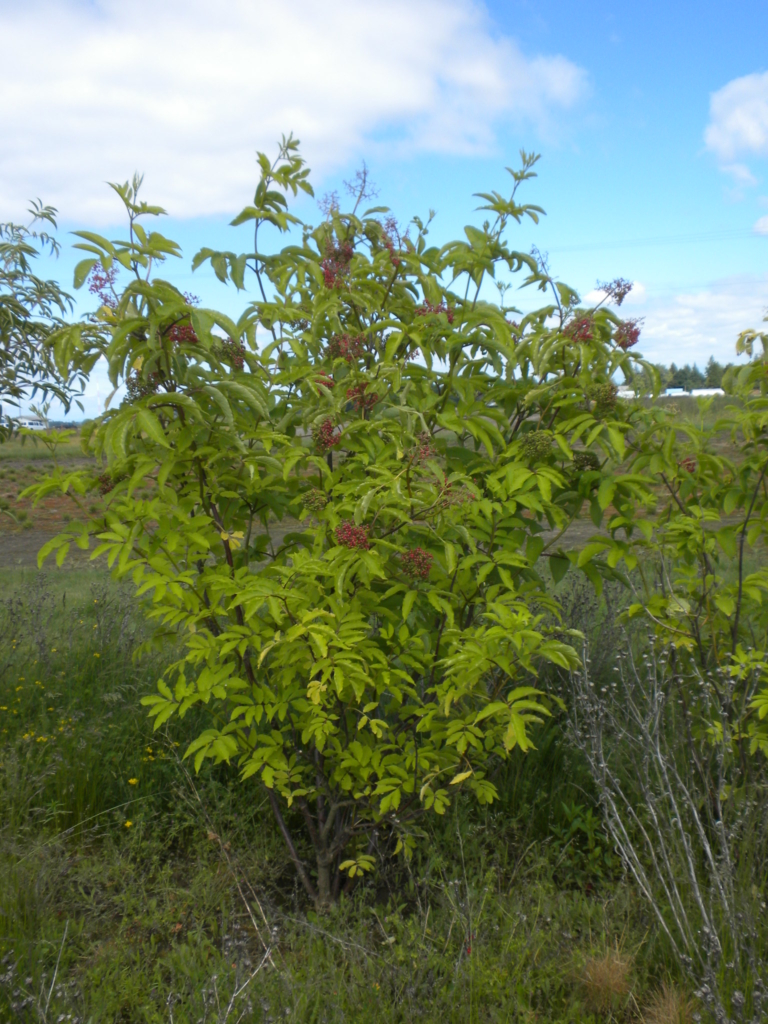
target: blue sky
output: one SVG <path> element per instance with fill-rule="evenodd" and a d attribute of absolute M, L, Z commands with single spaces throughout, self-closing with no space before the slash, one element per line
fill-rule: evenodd
<path fill-rule="evenodd" d="M 74 226 L 117 231 L 118 206 L 103 183 L 144 170 L 146 198 L 163 203 L 172 214 L 162 228 L 186 250 L 175 279 L 210 303 L 236 312 L 243 298 L 188 270 L 190 257 L 202 245 L 247 247 L 227 222 L 249 199 L 255 179 L 254 152 L 291 129 L 302 139 L 318 193 L 339 187 L 365 158 L 382 197 L 402 220 L 436 208 L 435 241 L 454 238 L 472 218 L 473 191 L 506 188 L 505 164 L 515 163 L 520 147 L 542 153 L 538 178 L 524 194 L 548 212 L 541 226 L 521 228 L 514 243 L 547 251 L 553 272 L 587 295 L 597 281 L 621 275 L 638 283 L 626 309 L 646 320 L 640 344 L 645 355 L 664 363 L 730 359 L 738 330 L 759 324 L 768 300 L 768 5 L 758 2 L 625 4 L 459 0 L 297 0 L 289 6 L 250 0 L 211 5 L 207 0 L 136 0 L 129 6 L 113 0 L 0 2 L 0 28 L 6 56 L 0 72 L 0 219 L 22 216 L 26 198 L 38 195 L 60 208 L 63 240 Z M 107 385 L 97 378 L 89 393 L 88 412 L 96 412 Z M 68 280 L 75 256 L 68 251 L 55 270 Z M 301 211 L 311 221 L 320 215 L 308 202 Z M 528 309 L 537 297 L 523 294 L 519 302 Z"/>

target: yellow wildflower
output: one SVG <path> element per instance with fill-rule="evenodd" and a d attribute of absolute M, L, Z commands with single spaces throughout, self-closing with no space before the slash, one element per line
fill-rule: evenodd
<path fill-rule="evenodd" d="M 132 778 L 128 780 L 128 784 L 131 785 L 137 785 L 138 783 L 138 779 L 134 778 Z"/>

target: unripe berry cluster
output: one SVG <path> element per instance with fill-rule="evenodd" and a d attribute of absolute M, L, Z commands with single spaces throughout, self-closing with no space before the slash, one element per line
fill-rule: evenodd
<path fill-rule="evenodd" d="M 542 460 L 550 455 L 552 450 L 552 439 L 550 434 L 545 431 L 533 431 L 526 434 L 522 441 L 522 452 L 525 458 L 532 462 L 536 462 Z"/>
<path fill-rule="evenodd" d="M 591 451 L 575 451 L 573 455 L 573 464 L 575 469 L 579 472 L 586 472 L 599 470 L 600 466 L 599 458 L 595 452 Z"/>
<path fill-rule="evenodd" d="M 323 491 L 318 488 L 311 488 L 303 497 L 303 507 L 310 511 L 318 512 L 325 508 L 328 500 L 327 496 Z"/>
<path fill-rule="evenodd" d="M 595 403 L 595 412 L 601 414 L 612 410 L 616 405 L 618 393 L 618 387 L 610 381 L 605 383 L 592 385 L 588 388 L 587 393 L 589 399 Z"/>

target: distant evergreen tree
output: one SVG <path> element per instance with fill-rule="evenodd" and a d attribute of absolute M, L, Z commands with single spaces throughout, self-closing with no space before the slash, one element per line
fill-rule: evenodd
<path fill-rule="evenodd" d="M 705 386 L 709 388 L 720 388 L 722 385 L 722 380 L 726 367 L 724 367 L 711 356 L 706 366 L 705 375 Z"/>
<path fill-rule="evenodd" d="M 700 388 L 721 388 L 724 374 L 733 364 L 729 363 L 724 366 L 710 356 L 703 373 L 696 364 L 679 367 L 673 362 L 668 368 L 662 364 L 653 364 L 661 383 L 661 391 L 670 388 L 678 388 L 688 391 Z M 643 369 L 634 371 L 626 381 L 629 385 L 643 392 L 649 392 L 653 390 L 654 383 L 651 373 Z"/>
<path fill-rule="evenodd" d="M 703 387 L 705 382 L 705 377 L 695 363 L 692 367 L 688 364 L 679 368 L 673 363 L 670 368 L 670 378 L 668 386 L 674 388 L 681 388 L 687 391 L 697 388 Z"/>

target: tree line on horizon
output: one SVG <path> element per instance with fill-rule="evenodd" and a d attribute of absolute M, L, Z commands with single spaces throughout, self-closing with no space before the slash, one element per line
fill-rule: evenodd
<path fill-rule="evenodd" d="M 711 355 L 703 370 L 699 369 L 696 363 L 678 367 L 674 362 L 668 366 L 658 363 L 653 365 L 659 376 L 663 390 L 670 388 L 678 388 L 688 391 L 699 388 L 722 388 L 724 375 L 734 364 L 729 362 L 723 366 Z M 637 380 L 652 387 L 649 371 L 644 369 L 637 374 Z"/>

